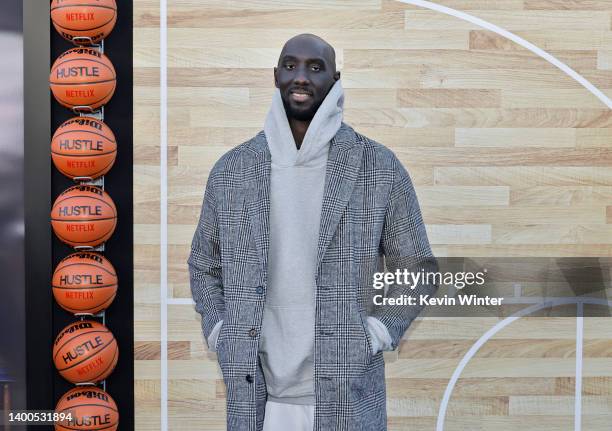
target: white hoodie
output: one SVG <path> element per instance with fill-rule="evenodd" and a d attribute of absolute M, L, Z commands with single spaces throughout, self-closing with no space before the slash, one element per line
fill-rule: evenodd
<path fill-rule="evenodd" d="M 331 140 L 341 126 L 344 95 L 340 81 L 336 81 L 312 119 L 299 150 L 294 141 L 279 90 L 275 90 L 271 107 L 265 122 L 264 130 L 271 155 L 270 210 L 270 246 L 268 254 L 268 280 L 259 351 L 267 387 L 269 400 L 294 404 L 314 404 L 314 344 L 316 273 L 317 248 L 327 160 Z"/>

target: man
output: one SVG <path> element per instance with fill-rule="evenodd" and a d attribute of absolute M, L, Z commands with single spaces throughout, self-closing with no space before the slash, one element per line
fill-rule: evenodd
<path fill-rule="evenodd" d="M 385 377 L 382 351 L 396 349 L 404 332 L 420 311 L 420 306 L 375 306 L 373 296 L 384 292 L 372 288 L 373 274 L 387 269 L 436 270 L 416 197 L 409 175 L 391 151 L 360 134 L 341 121 L 344 97 L 333 47 L 315 35 L 303 34 L 290 39 L 283 47 L 274 75 L 276 90 L 262 133 L 225 154 L 214 166 L 208 180 L 199 224 L 194 236 L 189 261 L 192 293 L 209 348 L 216 351 L 227 389 L 227 430 L 232 431 L 386 431 Z M 436 286 L 407 286 L 393 283 L 386 292 L 386 297 L 435 293 Z"/>

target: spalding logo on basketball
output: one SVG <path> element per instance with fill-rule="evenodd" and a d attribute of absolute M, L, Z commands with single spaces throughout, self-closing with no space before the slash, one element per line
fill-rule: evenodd
<path fill-rule="evenodd" d="M 63 329 L 55 339 L 53 350 L 53 360 L 57 370 L 65 379 L 72 383 L 95 383 L 103 380 L 111 374 L 118 360 L 119 353 L 117 343 L 112 333 L 103 325 L 94 321 L 85 320 L 70 324 Z"/>
<path fill-rule="evenodd" d="M 55 28 L 66 40 L 79 44 L 84 44 L 97 43 L 108 36 L 114 27 L 117 19 L 117 8 L 115 0 L 53 0 L 51 4 L 51 18 Z"/>
<path fill-rule="evenodd" d="M 78 185 L 69 188 L 57 197 L 51 212 L 51 223 L 54 231 L 58 238 L 72 247 L 85 246 L 94 247 L 108 240 L 114 231 L 117 223 L 117 213 L 115 205 L 111 198 L 105 191 L 98 187 L 87 185 Z"/>
<path fill-rule="evenodd" d="M 54 96 L 59 103 L 68 108 L 75 108 L 86 112 L 90 108 L 94 110 L 107 103 L 114 93 L 116 85 L 116 75 L 114 67 L 108 57 L 93 48 L 80 47 L 70 49 L 59 56 L 52 66 L 50 77 L 50 86 Z"/>
<path fill-rule="evenodd" d="M 60 125 L 54 134 L 51 143 L 51 151 L 53 163 L 57 169 L 69 178 L 86 177 L 94 179 L 107 173 L 115 162 L 117 147 L 114 134 L 106 124 L 92 117 L 74 117 Z"/>
<path fill-rule="evenodd" d="M 55 431 L 91 431 L 95 430 L 114 431 L 117 429 L 119 421 L 119 415 L 116 403 L 108 393 L 98 387 L 92 386 L 74 388 L 65 393 L 58 402 L 55 411 L 57 413 L 71 414 L 71 419 L 55 422 Z"/>
<path fill-rule="evenodd" d="M 114 268 L 107 258 L 98 253 L 90 252 L 78 252 L 64 258 L 55 269 L 52 280 L 53 295 L 60 306 L 71 313 L 83 313 L 94 314 L 107 308 L 114 300 L 117 290 L 117 276 Z"/>

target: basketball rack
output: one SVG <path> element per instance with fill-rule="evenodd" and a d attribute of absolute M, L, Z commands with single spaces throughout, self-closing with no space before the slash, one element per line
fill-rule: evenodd
<path fill-rule="evenodd" d="M 87 105 L 81 105 L 72 107 L 72 112 L 80 117 L 92 117 L 100 121 L 104 121 L 104 105 L 97 109 Z M 104 38 L 98 43 L 94 43 L 90 37 L 79 36 L 72 39 L 73 44 L 77 47 L 88 48 L 93 48 L 98 50 L 102 55 L 104 52 Z M 77 183 L 83 185 L 90 185 L 99 187 L 104 191 L 104 175 L 95 179 L 88 177 L 73 177 L 72 180 Z M 100 312 L 95 314 L 89 313 L 75 313 L 74 316 L 82 321 L 87 318 L 96 319 L 100 319 L 102 324 L 106 326 L 106 314 L 104 309 Z M 105 252 L 105 242 L 100 245 L 95 247 L 89 246 L 76 246 L 72 248 L 76 251 L 86 251 Z M 97 384 L 93 382 L 76 383 L 75 386 L 79 387 L 96 386 L 100 385 L 105 392 L 106 390 L 106 378 Z"/>

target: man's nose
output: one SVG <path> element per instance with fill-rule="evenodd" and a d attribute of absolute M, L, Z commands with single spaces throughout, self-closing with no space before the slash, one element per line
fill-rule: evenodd
<path fill-rule="evenodd" d="M 301 67 L 297 68 L 296 73 L 294 79 L 294 83 L 302 85 L 307 84 L 309 83 L 309 79 L 305 68 Z"/>

